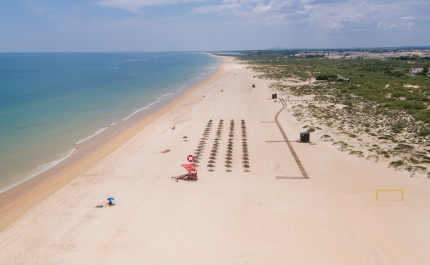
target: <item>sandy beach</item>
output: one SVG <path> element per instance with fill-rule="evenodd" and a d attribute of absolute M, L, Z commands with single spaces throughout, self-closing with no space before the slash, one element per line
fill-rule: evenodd
<path fill-rule="evenodd" d="M 295 142 L 303 128 L 292 115 L 291 105 L 284 106 L 278 101 L 272 100 L 269 85 L 272 81 L 255 78 L 256 73 L 231 57 L 223 57 L 223 62 L 217 72 L 162 109 L 74 160 L 60 166 L 48 176 L 29 183 L 10 198 L 0 197 L 7 202 L 0 209 L 0 264 L 328 264 L 427 264 L 430 259 L 430 231 L 428 223 L 430 219 L 430 190 L 427 178 L 411 178 L 409 172 L 393 170 L 383 163 L 374 162 L 338 151 L 336 147 L 310 134 L 312 144 Z M 187 155 L 194 153 L 201 140 L 207 143 L 198 162 L 198 181 L 175 180 L 170 177 L 186 173 L 180 165 L 187 162 Z M 207 167 L 211 150 L 220 121 L 223 119 L 218 151 L 212 168 Z M 241 125 L 242 119 L 246 125 L 246 140 L 249 156 L 249 169 L 243 167 L 243 139 Z M 226 168 L 226 155 L 232 119 L 234 123 L 231 168 Z M 206 138 L 202 135 L 210 119 L 213 123 Z M 106 206 L 107 197 L 114 197 L 116 206 Z"/>

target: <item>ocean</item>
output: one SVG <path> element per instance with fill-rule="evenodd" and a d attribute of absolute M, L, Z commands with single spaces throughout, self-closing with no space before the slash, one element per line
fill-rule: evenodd
<path fill-rule="evenodd" d="M 0 53 L 0 193 L 5 191 L 52 168 L 89 145 L 109 137 L 146 116 L 155 109 L 163 106 L 197 83 L 203 80 L 217 70 L 220 60 L 210 54 L 187 52 L 164 52 L 160 53 Z"/>

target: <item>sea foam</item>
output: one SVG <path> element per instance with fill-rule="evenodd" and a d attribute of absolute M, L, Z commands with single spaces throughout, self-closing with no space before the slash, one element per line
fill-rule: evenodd
<path fill-rule="evenodd" d="M 90 135 L 90 136 L 83 139 L 77 142 L 76 141 L 76 145 L 81 143 L 91 138 L 109 128 L 107 127 L 106 127 L 95 131 L 94 134 Z"/>
<path fill-rule="evenodd" d="M 155 98 L 157 99 L 161 99 L 170 95 L 174 93 L 172 92 L 170 93 L 164 94 L 159 97 Z"/>
<path fill-rule="evenodd" d="M 125 121 L 132 117 L 134 115 L 149 108 L 155 104 L 163 100 L 158 100 L 142 108 L 136 110 L 128 116 L 127 117 L 122 120 Z"/>
<path fill-rule="evenodd" d="M 2 193 L 24 182 L 29 180 L 38 175 L 50 169 L 72 155 L 76 149 L 74 148 L 65 153 L 61 158 L 48 162 L 38 166 L 35 168 L 21 175 L 21 177 L 18 177 L 19 180 L 8 186 L 4 187 L 0 189 L 0 193 Z"/>

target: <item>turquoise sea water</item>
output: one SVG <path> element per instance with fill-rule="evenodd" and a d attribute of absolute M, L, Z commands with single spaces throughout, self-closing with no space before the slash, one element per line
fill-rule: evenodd
<path fill-rule="evenodd" d="M 51 168 L 86 146 L 112 135 L 148 114 L 152 110 L 165 104 L 208 76 L 217 69 L 220 60 L 207 54 L 199 53 L 189 53 L 168 52 L 164 53 L 0 53 L 0 193 L 29 179 Z"/>

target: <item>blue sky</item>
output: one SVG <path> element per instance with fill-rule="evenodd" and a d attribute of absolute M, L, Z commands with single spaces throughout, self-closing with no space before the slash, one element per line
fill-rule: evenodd
<path fill-rule="evenodd" d="M 370 47 L 414 45 L 430 45 L 430 0 L 420 0 L 399 1 L 391 0 L 241 0 L 76 0 L 72 1 L 50 0 L 16 0 L 0 2 L 0 52 L 87 51 L 150 51 L 231 50 L 264 49 L 276 46 L 291 48 L 315 48 Z"/>

